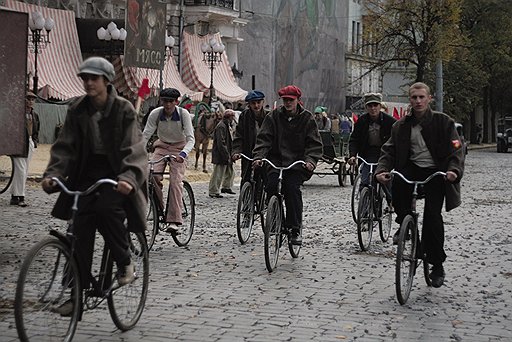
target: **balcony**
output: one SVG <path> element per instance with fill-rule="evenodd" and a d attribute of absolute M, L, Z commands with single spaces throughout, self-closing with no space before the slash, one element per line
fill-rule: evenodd
<path fill-rule="evenodd" d="M 233 10 L 237 10 L 236 6 L 237 0 L 185 0 L 184 3 L 187 6 L 212 6 L 230 9 Z"/>

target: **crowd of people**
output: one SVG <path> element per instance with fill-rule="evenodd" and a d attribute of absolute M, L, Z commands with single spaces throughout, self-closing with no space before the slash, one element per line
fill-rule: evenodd
<path fill-rule="evenodd" d="M 294 85 L 283 86 L 277 93 L 283 104 L 271 109 L 265 102 L 265 94 L 259 90 L 250 90 L 245 98 L 245 104 L 234 109 L 228 104 L 221 106 L 220 117 L 213 133 L 212 160 L 213 168 L 208 189 L 209 198 L 221 198 L 225 194 L 235 194 L 234 187 L 235 172 L 233 166 L 244 155 L 250 158 L 241 160 L 241 181 L 247 181 L 252 177 L 265 186 L 268 196 L 276 192 L 278 173 L 263 163 L 264 158 L 277 165 L 286 166 L 300 159 L 304 164 L 285 172 L 282 182 L 286 211 L 284 224 L 290 233 L 290 243 L 302 245 L 303 209 L 301 185 L 310 178 L 322 157 L 322 143 L 320 132 L 339 134 L 349 145 L 348 163 L 357 163 L 357 155 L 377 165 L 374 179 L 369 179 L 368 167 L 361 166 L 362 185 L 377 181 L 387 185 L 391 190 L 390 201 L 397 215 L 396 220 L 399 224 L 410 210 L 411 194 L 410 185 L 396 179 L 391 182 L 390 171 L 395 169 L 414 180 L 423 180 L 435 171 L 446 171 L 445 179 L 438 178 L 424 187 L 426 198 L 423 225 L 424 246 L 428 263 L 432 265 L 431 279 L 434 287 L 443 286 L 445 274 L 444 228 L 441 211 L 445 199 L 447 211 L 460 205 L 460 183 L 464 168 L 464 158 L 454 121 L 446 115 L 430 108 L 431 95 L 429 87 L 423 83 L 414 83 L 409 89 L 410 111 L 398 121 L 386 113 L 382 95 L 378 93 L 365 94 L 363 99 L 365 111 L 355 122 L 348 116 L 328 113 L 328 108 L 320 104 L 311 113 L 302 103 L 302 90 Z M 185 174 L 188 157 L 195 144 L 192 116 L 188 110 L 179 106 L 181 93 L 175 88 L 161 89 L 160 106 L 152 108 L 145 117 L 142 131 L 132 104 L 118 95 L 111 83 L 114 77 L 114 67 L 104 58 L 92 57 L 83 62 L 77 74 L 82 80 L 86 95 L 75 100 L 69 107 L 65 122 L 56 141 L 52 146 L 50 160 L 42 182 L 43 189 L 49 193 L 57 190 L 53 177 L 64 179 L 71 188 L 84 189 L 100 178 L 111 178 L 118 181 L 117 188 L 102 187 L 98 195 L 79 203 L 76 222 L 79 254 L 89 262 L 84 271 L 89 268 L 95 231 L 87 228 L 94 225 L 103 236 L 120 270 L 118 281 L 121 286 L 134 280 L 134 267 L 128 252 L 126 218 L 128 231 L 141 231 L 145 226 L 146 191 L 148 172 L 147 143 L 152 144 L 152 161 L 171 154 L 169 209 L 166 219 L 168 232 L 173 234 L 181 224 L 182 181 Z M 38 140 L 39 120 L 33 109 L 35 94 L 28 92 L 26 98 L 26 152 L 14 159 L 18 177 L 13 180 L 11 205 L 26 206 L 24 185 L 28 163 Z M 68 220 L 70 211 L 69 196 L 60 194 L 52 214 L 57 217 Z M 157 174 L 165 170 L 165 163 L 154 166 Z M 159 177 L 157 184 L 163 186 Z"/>

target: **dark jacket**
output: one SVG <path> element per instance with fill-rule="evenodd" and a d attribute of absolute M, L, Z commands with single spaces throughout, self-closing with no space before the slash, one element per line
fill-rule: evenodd
<path fill-rule="evenodd" d="M 370 114 L 366 113 L 360 116 L 354 126 L 354 129 L 350 136 L 349 143 L 349 149 L 350 157 L 354 157 L 358 155 L 366 159 L 370 147 L 368 143 L 369 132 L 369 126 L 371 122 Z M 391 129 L 396 120 L 391 116 L 381 111 L 378 121 L 380 125 L 380 138 L 383 145 L 388 140 L 391 134 Z"/>
<path fill-rule="evenodd" d="M 259 132 L 256 139 L 256 143 L 253 153 L 255 159 L 267 158 L 277 166 L 287 166 L 298 160 L 309 162 L 316 166 L 317 162 L 322 156 L 322 144 L 319 132 L 313 114 L 299 105 L 299 113 L 289 120 L 289 116 L 285 112 L 283 107 L 278 108 L 267 115 Z M 296 169 L 305 171 L 305 179 L 309 179 L 313 175 L 300 165 Z"/>
<path fill-rule="evenodd" d="M 421 133 L 424 140 L 439 171 L 452 171 L 456 173 L 458 177 L 455 183 L 446 182 L 446 211 L 456 208 L 461 202 L 460 193 L 460 181 L 463 175 L 464 165 L 464 155 L 459 135 L 457 133 L 454 120 L 445 114 L 428 109 L 421 123 L 422 129 Z M 405 168 L 409 161 L 411 150 L 411 128 L 416 119 L 410 114 L 403 117 L 394 125 L 391 133 L 391 137 L 382 147 L 382 153 L 375 174 L 383 172 L 388 172 L 394 169 L 400 172 Z"/>
<path fill-rule="evenodd" d="M 137 115 L 131 103 L 118 96 L 114 88 L 110 85 L 108 89 L 109 95 L 103 119 L 99 121 L 99 130 L 106 152 L 107 158 L 114 172 L 118 175 L 116 179 L 128 182 L 134 189 L 130 195 L 126 211 L 128 222 L 128 230 L 141 233 L 146 227 L 147 185 L 147 155 L 137 119 Z M 58 177 L 64 179 L 71 190 L 76 188 L 88 166 L 86 165 L 91 149 L 89 145 L 90 125 L 89 100 L 88 96 L 80 96 L 69 107 L 64 124 L 58 138 L 51 148 L 49 163 L 43 177 Z M 69 219 L 71 215 L 71 197 L 61 192 L 52 212 L 55 217 L 62 219 Z"/>
<path fill-rule="evenodd" d="M 218 123 L 214 131 L 214 134 L 212 150 L 212 163 L 219 165 L 225 165 L 232 164 L 231 154 L 232 148 L 232 139 L 231 134 L 229 128 L 230 123 L 228 119 L 224 119 Z"/>
<path fill-rule="evenodd" d="M 40 122 L 38 114 L 32 109 L 31 111 L 33 123 L 32 121 L 32 138 L 34 145 L 36 149 L 39 142 L 39 140 Z M 29 135 L 28 130 L 26 126 L 26 118 L 25 120 L 24 137 L 25 141 L 24 148 L 22 153 L 18 155 L 12 155 L 15 157 L 19 157 L 26 158 L 28 157 L 29 147 Z"/>

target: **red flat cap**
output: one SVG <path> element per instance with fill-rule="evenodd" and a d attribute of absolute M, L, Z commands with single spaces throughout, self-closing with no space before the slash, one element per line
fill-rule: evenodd
<path fill-rule="evenodd" d="M 282 98 L 291 98 L 295 99 L 300 98 L 302 94 L 301 90 L 297 86 L 291 85 L 282 88 L 278 91 L 278 95 Z"/>

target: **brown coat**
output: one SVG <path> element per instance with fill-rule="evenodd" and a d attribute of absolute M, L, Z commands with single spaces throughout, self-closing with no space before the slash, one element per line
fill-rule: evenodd
<path fill-rule="evenodd" d="M 456 208 L 461 202 L 460 191 L 460 181 L 463 175 L 464 167 L 464 155 L 462 146 L 460 142 L 460 138 L 457 133 L 453 119 L 442 113 L 433 111 L 429 109 L 425 114 L 423 121 L 419 124 L 423 127 L 421 133 L 426 144 L 439 171 L 453 171 L 458 175 L 457 180 L 453 183 L 446 182 L 446 211 Z M 375 174 L 383 172 L 388 172 L 394 169 L 401 172 L 409 160 L 411 146 L 411 127 L 415 120 L 411 114 L 403 117 L 393 125 L 390 138 L 382 147 L 381 156 Z"/>
<path fill-rule="evenodd" d="M 144 231 L 146 227 L 147 185 L 147 155 L 139 126 L 136 117 L 136 113 L 131 103 L 118 96 L 114 88 L 110 85 L 108 89 L 109 95 L 103 119 L 99 121 L 99 129 L 109 162 L 117 175 L 117 180 L 127 181 L 134 189 L 129 196 L 128 206 L 126 210 L 128 221 L 128 230 L 136 232 Z M 89 133 L 89 100 L 87 96 L 83 96 L 76 99 L 69 107 L 65 122 L 59 135 L 50 152 L 51 156 L 44 177 L 58 177 L 65 180 L 69 189 L 75 189 L 86 167 L 90 148 L 87 143 Z M 71 215 L 71 197 L 61 192 L 52 212 L 55 217 L 62 219 L 69 219 Z"/>

